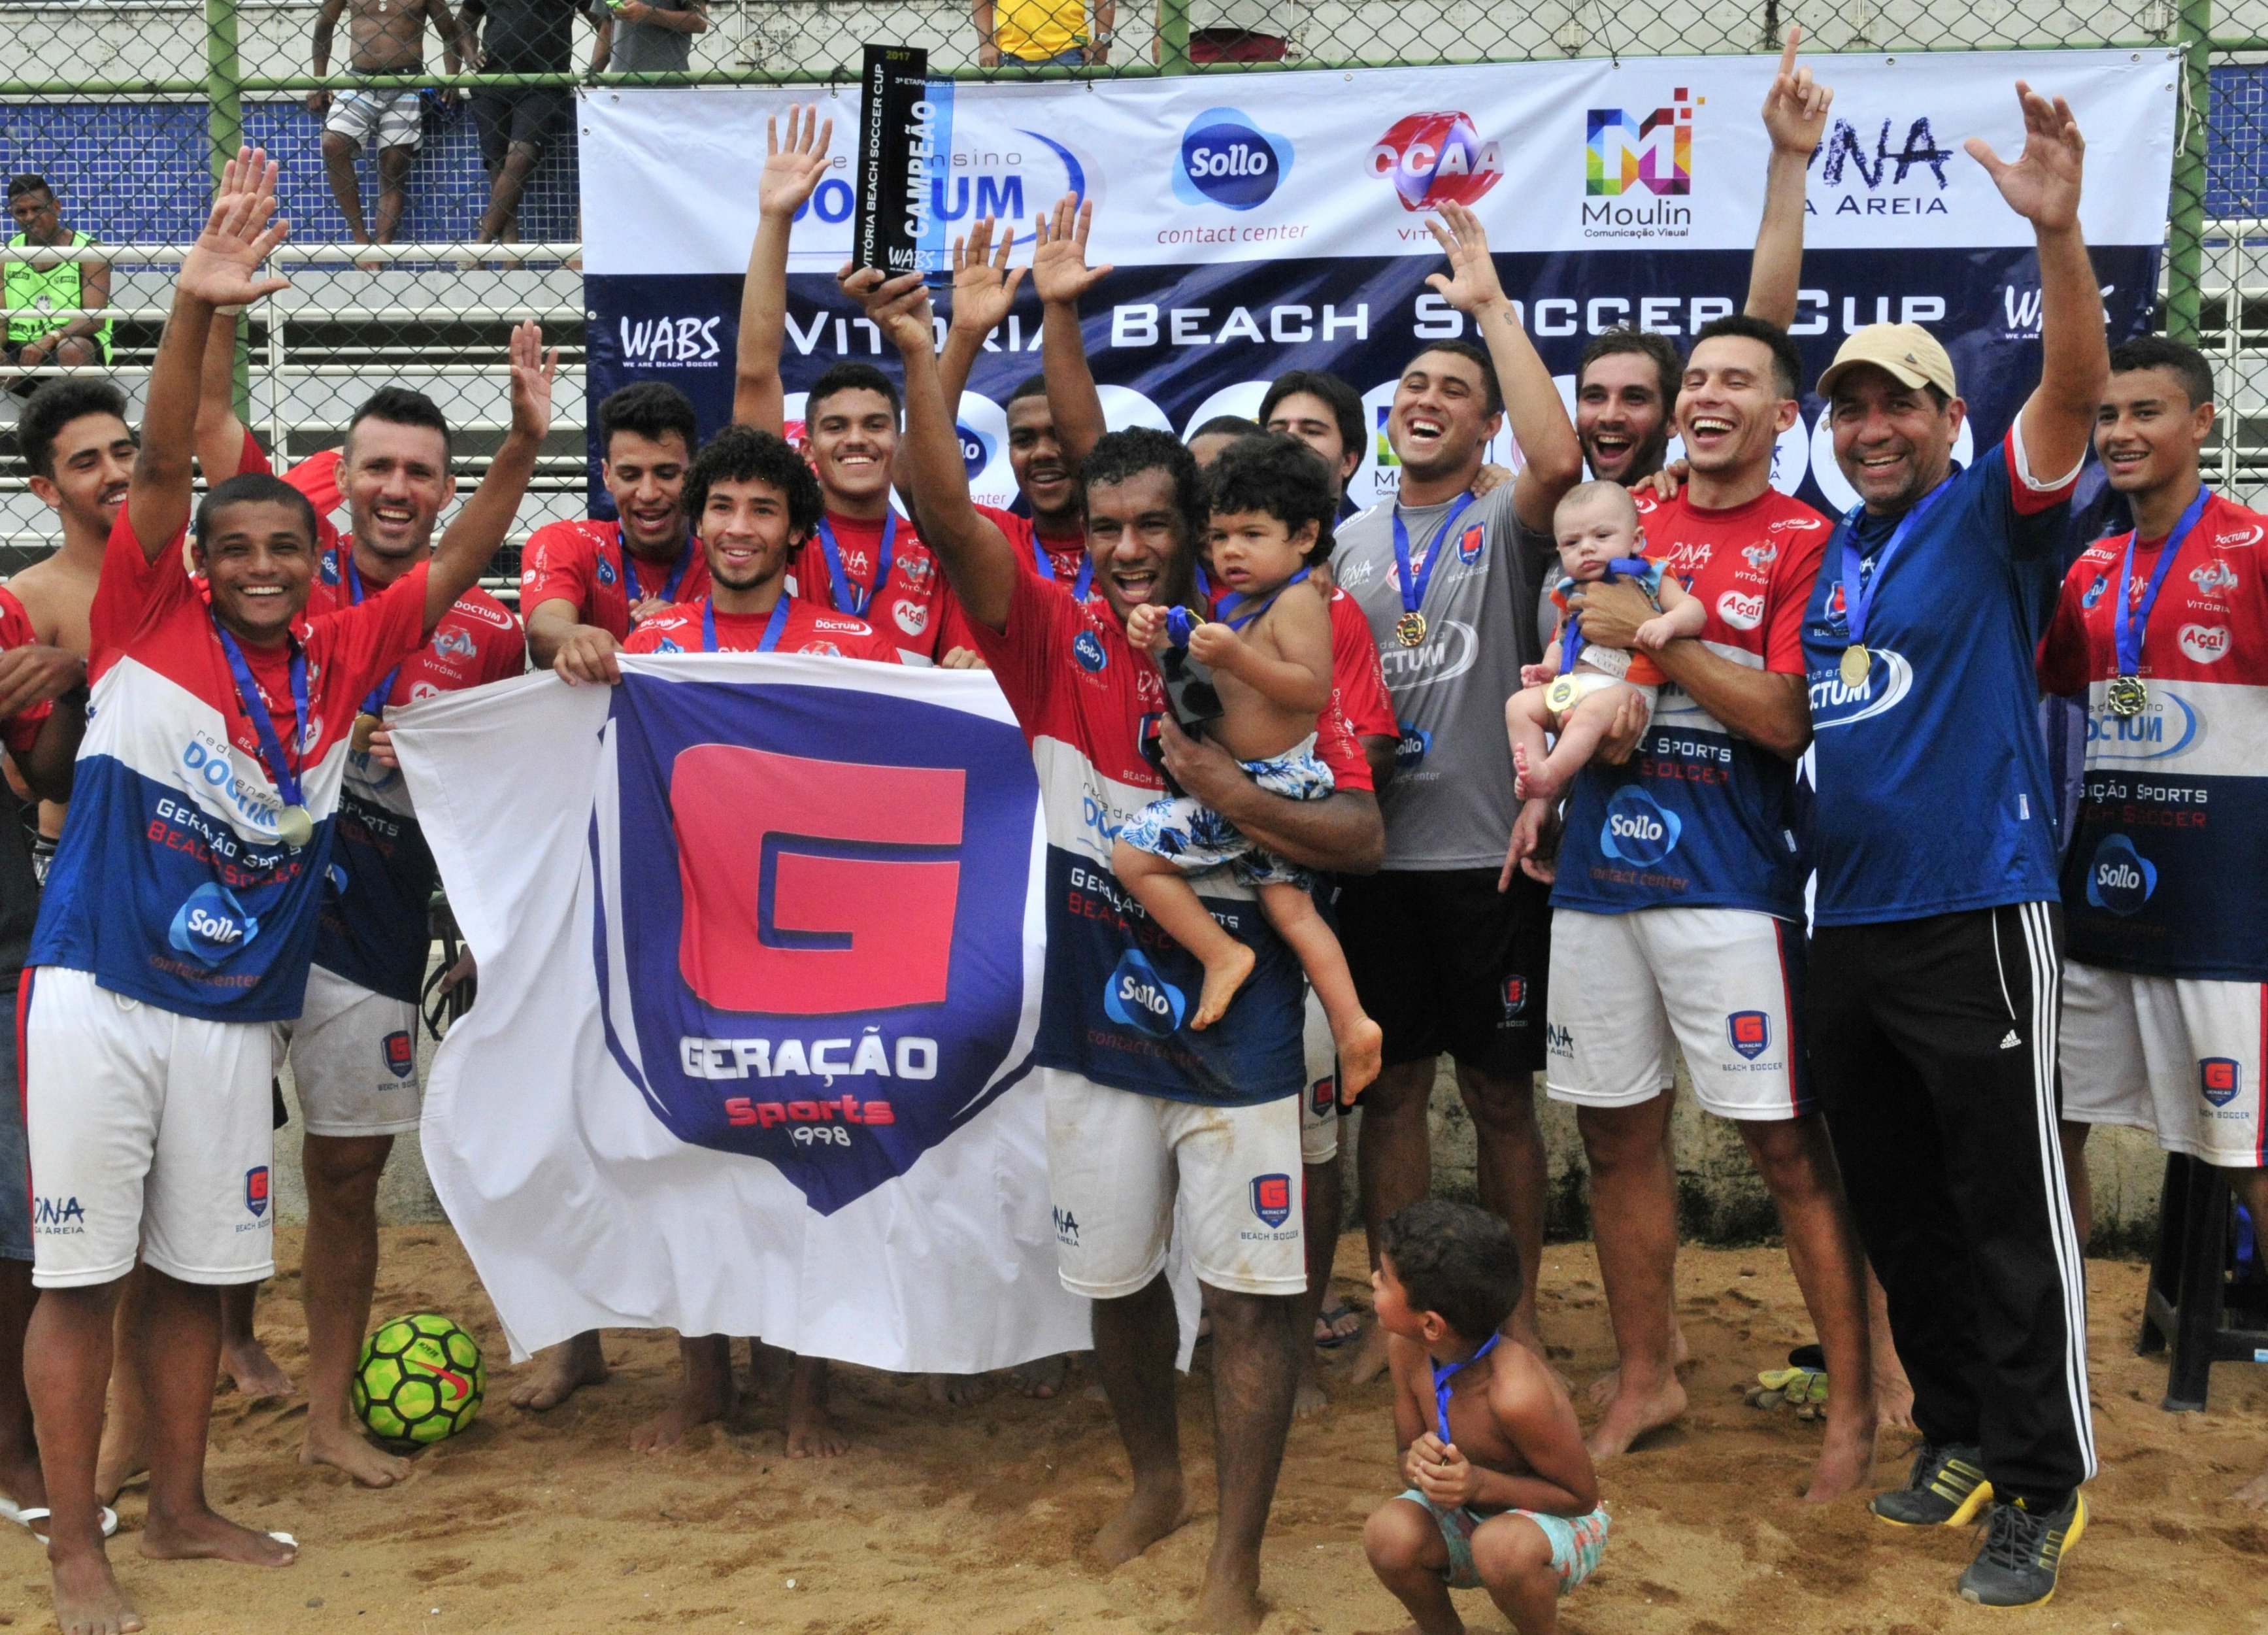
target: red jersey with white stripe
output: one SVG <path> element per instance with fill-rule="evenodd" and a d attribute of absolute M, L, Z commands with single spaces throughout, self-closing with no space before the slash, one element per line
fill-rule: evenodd
<path fill-rule="evenodd" d="M 774 652 L 850 658 L 884 663 L 900 663 L 899 648 L 864 621 L 815 606 L 799 598 L 787 597 L 788 615 Z M 630 654 L 705 652 L 706 596 L 698 603 L 674 607 L 642 622 L 624 644 Z M 718 652 L 759 652 L 772 615 L 714 614 Z"/>
<path fill-rule="evenodd" d="M 180 532 L 151 560 L 134 535 L 129 507 L 114 526 L 91 615 L 92 696 L 67 829 L 48 884 L 32 961 L 91 972 L 105 988 L 178 1013 L 225 1021 L 283 1021 L 298 1014 L 324 892 L 356 709 L 379 679 L 423 644 L 426 569 L 421 564 L 360 606 L 295 622 L 308 701 L 306 734 L 295 745 L 290 644 L 242 650 L 256 688 L 298 775 L 314 835 L 305 847 L 285 844 L 276 830 L 283 803 L 243 706 L 210 608 L 185 567 Z"/>
<path fill-rule="evenodd" d="M 2115 631 L 2130 534 L 2096 541 L 2069 570 L 2038 659 L 2043 690 L 2085 696 L 2088 710 L 2084 777 L 2077 824 L 2060 878 L 2071 958 L 2138 974 L 2259 983 L 2268 976 L 2268 518 L 2214 494 L 2176 547 L 2143 630 L 2137 668 L 2148 696 L 2139 713 L 2123 716 L 2109 709 L 2110 680 L 2119 673 Z M 2128 605 L 2138 611 L 2168 543 L 2164 539 L 2134 541 Z"/>
<path fill-rule="evenodd" d="M 632 628 L 630 608 L 640 601 L 659 597 L 673 603 L 696 602 L 709 592 L 709 575 L 699 541 L 688 535 L 679 556 L 666 563 L 646 559 L 626 549 L 618 523 L 590 519 L 553 522 L 535 531 L 523 550 L 520 607 L 528 615 L 546 600 L 564 600 L 575 607 L 578 622 L 626 640 Z"/>
<path fill-rule="evenodd" d="M 877 592 L 875 583 L 886 522 L 847 518 L 829 512 L 825 522 L 834 535 L 856 607 L 839 607 L 823 541 L 816 533 L 801 546 L 788 577 L 791 593 L 821 609 L 836 611 L 863 619 L 895 644 L 902 663 L 932 664 L 947 652 L 954 629 L 965 630 L 941 567 L 908 519 L 897 518 L 887 583 Z"/>

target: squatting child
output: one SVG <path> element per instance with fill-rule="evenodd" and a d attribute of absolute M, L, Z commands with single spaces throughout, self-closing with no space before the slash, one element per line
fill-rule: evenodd
<path fill-rule="evenodd" d="M 1373 1281 L 1375 1318 L 1388 1335 L 1403 1492 L 1373 1513 L 1365 1528 L 1365 1549 L 1378 1579 L 1403 1602 L 1422 1635 L 1461 1635 L 1465 1627 L 1447 1593 L 1452 1588 L 1484 1587 L 1521 1635 L 1549 1635 L 1557 1629 L 1557 1600 L 1596 1571 L 1610 1527 L 1570 1397 L 1541 1357 L 1500 1333 L 1521 1291 L 1521 1263 L 1509 1227 L 1500 1219 L 1471 1206 L 1430 1198 L 1401 1210 L 1386 1223 Z"/>
<path fill-rule="evenodd" d="M 1314 754 L 1318 713 L 1331 703 L 1332 659 L 1328 587 L 1309 578 L 1310 567 L 1329 558 L 1336 496 L 1328 468 L 1317 454 L 1285 435 L 1251 435 L 1225 449 L 1208 472 L 1210 555 L 1215 578 L 1228 590 L 1217 619 L 1197 623 L 1185 610 L 1144 605 L 1129 615 L 1129 642 L 1160 657 L 1176 646 L 1210 671 L 1220 712 L 1204 728 L 1264 789 L 1298 799 L 1320 799 L 1333 792 L 1333 776 Z M 1265 917 L 1299 958 L 1329 1019 L 1340 1061 L 1341 1094 L 1349 1100 L 1378 1074 L 1383 1035 L 1359 1003 L 1342 947 L 1314 904 L 1308 873 L 1257 846 L 1231 822 L 1191 797 L 1175 794 L 1152 803 L 1123 829 L 1114 847 L 1113 871 L 1160 925 L 1204 965 L 1205 976 L 1191 1027 L 1203 1029 L 1219 1019 L 1256 963 L 1253 951 L 1220 927 L 1185 876 L 1225 865 L 1256 889 Z"/>
<path fill-rule="evenodd" d="M 1629 687 L 1641 692 L 1649 711 L 1665 675 L 1646 653 L 1660 651 L 1675 637 L 1698 636 L 1705 622 L 1705 608 L 1656 563 L 1643 559 L 1644 537 L 1635 502 L 1620 484 L 1597 480 L 1578 485 L 1560 499 L 1553 522 L 1564 573 L 1551 596 L 1561 611 L 1557 631 L 1542 665 L 1523 667 L 1523 689 L 1506 703 L 1506 718 L 1516 770 L 1515 794 L 1523 800 L 1556 800 L 1593 755 L 1613 724 Z M 1637 578 L 1660 612 L 1638 627 L 1638 652 L 1589 646 L 1567 613 L 1568 599 L 1582 585 L 1599 582 L 1616 573 Z M 1547 746 L 1546 733 L 1557 733 L 1557 744 Z"/>

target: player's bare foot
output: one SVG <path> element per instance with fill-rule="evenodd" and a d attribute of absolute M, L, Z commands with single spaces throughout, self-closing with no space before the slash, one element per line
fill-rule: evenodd
<path fill-rule="evenodd" d="M 1587 1399 L 1593 1407 L 1603 1409 L 1613 1401 L 1620 1388 L 1621 1371 L 1618 1365 L 1594 1379 L 1587 1389 Z M 1691 1357 L 1690 1345 L 1680 1327 L 1672 1322 L 1670 1358 L 1673 1369 L 1682 1371 L 1690 1365 Z"/>
<path fill-rule="evenodd" d="M 1642 1435 L 1675 1422 L 1687 1407 L 1686 1392 L 1673 1373 L 1655 1389 L 1639 1396 L 1626 1388 L 1620 1390 L 1585 1445 L 1595 1461 L 1624 1454 Z"/>
<path fill-rule="evenodd" d="M 1250 1580 L 1217 1573 L 1209 1566 L 1188 1627 L 1208 1635 L 1248 1635 L 1261 1624 L 1265 1610 L 1259 1596 L 1256 1579 Z"/>
<path fill-rule="evenodd" d="M 932 1373 L 925 1377 L 926 1392 L 931 1400 L 950 1406 L 961 1407 L 971 1405 L 983 1399 L 987 1394 L 982 1376 Z"/>
<path fill-rule="evenodd" d="M 99 1450 L 96 1474 L 96 1490 L 99 1499 L 105 1504 L 113 1504 L 124 1487 L 149 1471 L 149 1458 L 145 1428 L 138 1417 L 117 1410 L 121 1405 L 114 1400 L 112 1413 L 107 1418 Z"/>
<path fill-rule="evenodd" d="M 797 1357 L 787 1389 L 786 1454 L 792 1459 L 838 1457 L 849 1451 L 852 1443 L 847 1433 L 830 1414 L 827 1405 L 827 1364 L 824 1359 Z"/>
<path fill-rule="evenodd" d="M 1914 1391 L 1894 1350 L 1885 1340 L 1873 1347 L 1873 1383 L 1878 1425 L 1881 1430 L 1919 1434 L 1912 1417 Z"/>
<path fill-rule="evenodd" d="M 1178 1479 L 1148 1487 L 1138 1485 L 1121 1511 L 1099 1530 L 1093 1543 L 1095 1553 L 1107 1566 L 1115 1567 L 1142 1554 L 1149 1547 L 1181 1527 L 1189 1517 L 1183 1489 Z"/>
<path fill-rule="evenodd" d="M 146 1518 L 138 1545 L 144 1556 L 157 1559 L 222 1559 L 265 1568 L 291 1565 L 296 1559 L 298 1547 L 266 1531 L 243 1527 L 205 1507 L 173 1515 L 153 1506 Z"/>
<path fill-rule="evenodd" d="M 1051 1399 L 1060 1394 L 1066 1380 L 1069 1359 L 1067 1354 L 1057 1354 L 1019 1365 L 1009 1372 L 1015 1388 L 1024 1396 L 1042 1400 Z"/>
<path fill-rule="evenodd" d="M 580 1388 L 603 1383 L 609 1375 L 598 1331 L 588 1331 L 539 1354 L 534 1360 L 534 1373 L 513 1387 L 507 1398 L 513 1406 L 541 1412 L 564 1403 Z"/>
<path fill-rule="evenodd" d="M 296 1386 L 289 1375 L 271 1358 L 255 1337 L 247 1336 L 224 1344 L 222 1362 L 239 1394 L 251 1399 L 285 1398 L 296 1395 Z"/>
<path fill-rule="evenodd" d="M 105 1554 L 98 1549 L 55 1560 L 50 1570 L 55 1619 L 64 1635 L 122 1635 L 146 1628 L 144 1619 L 118 1585 Z"/>
<path fill-rule="evenodd" d="M 1347 1359 L 1341 1376 L 1342 1383 L 1349 1387 L 1358 1387 L 1367 1383 L 1386 1372 L 1388 1365 L 1388 1336 L 1374 1322 L 1349 1349 Z"/>
<path fill-rule="evenodd" d="M 2264 1474 L 2238 1490 L 2234 1496 L 2236 1503 L 2256 1510 L 2268 1512 L 2268 1474 Z"/>
<path fill-rule="evenodd" d="M 1853 1404 L 1851 1410 L 1830 1416 L 1820 1458 L 1811 1484 L 1803 1497 L 1808 1503 L 1827 1503 L 1870 1484 L 1877 1428 L 1875 1410 L 1870 1403 Z"/>
<path fill-rule="evenodd" d="M 1513 744 L 1513 753 L 1515 767 L 1515 797 L 1524 802 L 1533 800 L 1553 801 L 1563 793 L 1565 780 L 1553 772 L 1547 759 L 1532 762 L 1524 746 Z"/>
<path fill-rule="evenodd" d="M 379 1449 L 352 1425 L 311 1414 L 298 1458 L 304 1466 L 328 1465 L 342 1470 L 359 1484 L 374 1488 L 385 1488 L 407 1478 L 413 1469 L 409 1460 Z"/>
<path fill-rule="evenodd" d="M 1343 1102 L 1350 1103 L 1377 1078 L 1382 1065 L 1382 1029 L 1372 1018 L 1363 1014 L 1334 1038 L 1340 1069 L 1340 1094 Z"/>
<path fill-rule="evenodd" d="M 673 1447 L 696 1426 L 725 1418 L 733 1411 L 735 1397 L 727 1336 L 681 1337 L 680 1381 L 672 1402 L 662 1412 L 634 1426 L 630 1440 L 634 1452 L 654 1453 Z"/>
<path fill-rule="evenodd" d="M 1322 1413 L 1329 1405 L 1329 1398 L 1320 1380 L 1312 1361 L 1304 1364 L 1296 1387 L 1292 1414 L 1295 1420 L 1304 1420 Z"/>
<path fill-rule="evenodd" d="M 1256 956 L 1252 949 L 1242 943 L 1232 943 L 1226 952 L 1207 965 L 1197 1013 L 1190 1025 L 1194 1029 L 1204 1029 L 1220 1019 L 1255 967 Z"/>

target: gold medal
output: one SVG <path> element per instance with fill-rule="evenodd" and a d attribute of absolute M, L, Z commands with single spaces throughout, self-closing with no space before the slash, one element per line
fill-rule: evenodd
<path fill-rule="evenodd" d="M 1556 677 L 1550 684 L 1546 692 L 1546 706 L 1555 714 L 1564 714 L 1579 702 L 1580 688 L 1576 676 L 1571 673 Z"/>
<path fill-rule="evenodd" d="M 2143 713 L 2149 703 L 2146 685 L 2138 675 L 2120 674 L 2112 678 L 2108 684 L 2106 703 L 2111 713 L 2123 718 L 2132 718 Z"/>
<path fill-rule="evenodd" d="M 311 814 L 304 806 L 294 804 L 284 806 L 281 810 L 276 820 L 276 831 L 279 838 L 284 844 L 294 849 L 303 849 L 310 844 L 314 836 L 315 825 Z"/>
<path fill-rule="evenodd" d="M 1418 610 L 1405 611 L 1395 624 L 1395 637 L 1403 647 L 1413 648 L 1422 644 L 1427 634 L 1428 627 L 1425 615 Z"/>
<path fill-rule="evenodd" d="M 366 711 L 357 714 L 349 737 L 351 754 L 364 755 L 369 753 L 372 735 L 383 725 L 382 717 Z"/>
<path fill-rule="evenodd" d="M 1839 674 L 1845 689 L 1855 690 L 1866 685 L 1871 671 L 1872 659 L 1870 652 L 1863 644 L 1854 644 L 1847 647 L 1840 660 Z"/>

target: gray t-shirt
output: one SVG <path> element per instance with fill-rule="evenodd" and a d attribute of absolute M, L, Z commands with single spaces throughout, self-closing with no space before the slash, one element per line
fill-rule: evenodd
<path fill-rule="evenodd" d="M 1506 482 L 1464 511 L 1450 537 L 1436 542 L 1450 504 L 1401 509 L 1416 571 L 1435 548 L 1445 553 L 1431 577 L 1422 607 L 1429 629 L 1420 646 L 1403 647 L 1395 632 L 1404 610 L 1392 535 L 1396 504 L 1385 500 L 1339 527 L 1333 568 L 1336 582 L 1360 605 L 1372 630 L 1403 738 L 1394 776 L 1381 798 L 1388 869 L 1432 871 L 1500 866 L 1518 806 L 1503 707 L 1520 685 L 1520 667 L 1542 661 L 1535 608 L 1546 564 L 1556 560 L 1548 538 L 1521 527 L 1513 510 L 1514 482 Z"/>
<path fill-rule="evenodd" d="M 608 63 L 609 72 L 657 72 L 682 71 L 689 69 L 692 35 L 649 24 L 633 23 L 617 17 L 614 21 Z M 675 11 L 688 10 L 688 0 L 646 0 L 656 10 Z"/>

